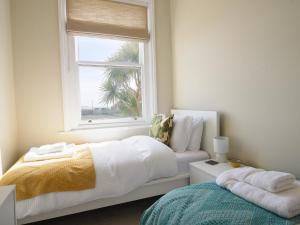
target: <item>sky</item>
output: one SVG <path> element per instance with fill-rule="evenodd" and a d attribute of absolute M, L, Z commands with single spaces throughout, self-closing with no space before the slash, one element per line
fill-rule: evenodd
<path fill-rule="evenodd" d="M 106 107 L 106 104 L 100 103 L 100 99 L 103 94 L 99 89 L 100 84 L 105 80 L 105 68 L 93 67 L 80 67 L 79 71 L 80 83 L 80 87 L 81 107 Z M 112 55 L 121 48 L 125 41 L 105 39 L 100 39 L 84 37 L 78 37 L 78 56 L 79 60 L 92 61 L 105 61 Z"/>
<path fill-rule="evenodd" d="M 80 88 L 81 106 L 84 107 L 99 107 L 103 108 L 107 107 L 106 104 L 100 103 L 100 99 L 103 94 L 99 89 L 100 84 L 105 80 L 105 73 L 104 75 L 105 70 L 104 68 L 94 67 L 80 67 L 79 70 Z"/>
<path fill-rule="evenodd" d="M 102 39 L 86 37 L 79 37 L 78 40 L 78 47 L 79 60 L 94 61 L 105 61 L 112 55 L 116 52 L 117 52 L 120 47 L 125 43 L 127 43 L 125 41 L 106 39 Z"/>

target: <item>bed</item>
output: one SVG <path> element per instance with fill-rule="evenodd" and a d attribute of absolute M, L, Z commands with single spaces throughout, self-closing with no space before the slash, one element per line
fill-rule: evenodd
<path fill-rule="evenodd" d="M 171 110 L 176 115 L 180 115 L 201 116 L 204 120 L 204 131 L 201 144 L 201 151 L 197 152 L 191 152 L 177 153 L 175 154 L 178 170 L 178 172 L 174 175 L 157 179 L 151 180 L 144 184 L 117 197 L 104 197 L 99 198 L 91 195 L 87 198 L 82 197 L 86 191 L 81 191 L 74 193 L 49 193 L 26 200 L 17 202 L 16 206 L 17 206 L 18 224 L 24 224 L 72 214 L 99 208 L 136 200 L 164 194 L 176 188 L 185 186 L 189 184 L 189 178 L 188 163 L 206 159 L 213 155 L 212 141 L 215 136 L 219 135 L 219 116 L 217 112 L 213 111 L 201 111 L 179 110 Z M 65 197 L 69 199 L 73 198 L 80 200 L 73 201 L 69 204 L 58 204 L 57 199 L 62 199 Z M 26 213 L 18 213 L 23 210 Z M 48 204 L 51 207 L 44 207 Z M 45 210 L 35 210 L 38 209 L 44 209 Z"/>
<path fill-rule="evenodd" d="M 214 224 L 223 225 L 293 225 L 300 223 L 300 216 L 290 219 L 286 219 L 278 216 L 243 199 L 220 187 L 214 182 L 197 184 L 177 189 L 168 193 L 157 201 L 148 209 L 143 214 L 140 225 L 210 225 Z"/>

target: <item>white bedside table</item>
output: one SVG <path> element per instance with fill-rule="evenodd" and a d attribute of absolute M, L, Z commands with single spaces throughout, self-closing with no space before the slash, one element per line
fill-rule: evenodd
<path fill-rule="evenodd" d="M 215 181 L 217 176 L 221 174 L 223 172 L 230 169 L 234 169 L 227 163 L 219 163 L 215 165 L 211 165 L 204 162 L 209 161 L 207 160 L 203 160 L 205 161 L 200 161 L 191 163 L 189 164 L 190 170 L 190 184 L 193 184 L 206 182 L 211 181 Z"/>

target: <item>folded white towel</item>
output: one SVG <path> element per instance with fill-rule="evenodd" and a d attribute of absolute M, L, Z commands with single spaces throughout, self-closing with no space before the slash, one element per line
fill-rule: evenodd
<path fill-rule="evenodd" d="M 74 144 L 71 144 L 66 146 L 65 150 L 58 152 L 52 152 L 48 154 L 37 154 L 36 152 L 32 151 L 27 152 L 24 157 L 24 161 L 27 162 L 39 161 L 53 159 L 66 158 L 70 158 L 73 156 L 75 149 L 76 149 Z"/>
<path fill-rule="evenodd" d="M 251 167 L 242 167 L 240 168 L 228 170 L 222 173 L 217 179 L 218 179 L 220 183 L 224 183 L 229 180 L 234 179 L 239 181 L 243 181 L 250 175 L 259 172 L 264 171 L 263 169 L 259 169 Z"/>
<path fill-rule="evenodd" d="M 294 175 L 288 173 L 273 171 L 259 171 L 261 172 L 256 172 L 251 174 L 244 179 L 245 182 L 257 187 L 258 187 L 267 191 L 276 193 L 279 192 L 293 188 L 295 184 L 294 184 L 296 179 Z"/>
<path fill-rule="evenodd" d="M 220 176 L 218 177 L 219 181 L 223 183 L 222 179 L 223 180 L 227 180 L 234 179 L 238 181 L 245 182 L 252 185 L 257 187 L 274 193 L 283 191 L 294 187 L 295 177 L 294 175 L 287 173 L 280 172 L 274 171 L 266 171 L 262 169 L 258 169 L 251 167 L 243 167 L 226 171 Z"/>
<path fill-rule="evenodd" d="M 272 193 L 251 185 L 250 184 L 233 179 L 228 180 L 222 179 L 222 173 L 219 180 L 217 178 L 217 184 L 229 190 L 233 193 L 247 200 L 280 216 L 287 218 L 291 218 L 295 216 L 300 214 L 300 182 L 295 182 L 294 188 L 278 193 Z"/>
<path fill-rule="evenodd" d="M 52 153 L 54 153 L 61 152 L 65 150 L 67 145 L 66 143 L 62 142 L 63 143 L 58 143 L 47 145 L 43 145 L 39 147 L 34 147 L 29 150 L 29 152 L 35 153 L 41 155 Z"/>

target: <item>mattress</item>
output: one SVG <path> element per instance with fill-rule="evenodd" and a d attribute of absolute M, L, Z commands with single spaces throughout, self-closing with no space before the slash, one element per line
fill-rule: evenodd
<path fill-rule="evenodd" d="M 179 173 L 185 173 L 189 172 L 189 163 L 199 161 L 205 160 L 209 158 L 209 156 L 207 152 L 202 150 L 198 151 L 184 151 L 186 152 L 175 153 L 177 162 L 178 168 Z"/>

